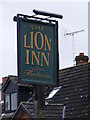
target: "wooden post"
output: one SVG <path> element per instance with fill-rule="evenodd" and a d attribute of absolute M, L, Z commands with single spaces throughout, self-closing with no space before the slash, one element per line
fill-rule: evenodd
<path fill-rule="evenodd" d="M 35 118 L 39 118 L 37 119 L 41 118 L 45 118 L 45 93 L 44 86 L 43 85 L 39 85 L 35 87 L 35 96 L 34 100 L 35 114 Z"/>

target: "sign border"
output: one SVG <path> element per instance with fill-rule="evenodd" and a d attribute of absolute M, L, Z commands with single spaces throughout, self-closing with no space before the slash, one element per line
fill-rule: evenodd
<path fill-rule="evenodd" d="M 21 18 L 18 13 L 17 18 L 17 64 L 18 72 L 17 70 L 18 74 L 18 79 L 19 83 L 28 84 L 26 83 L 33 84 L 38 84 L 43 85 L 41 84 L 48 85 L 58 85 L 59 71 L 59 58 L 58 49 L 58 21 L 55 21 L 55 23 L 48 23 L 44 22 L 31 19 L 32 20 L 25 18 Z M 19 42 L 20 36 L 19 32 L 20 34 L 20 19 L 25 20 L 34 21 L 35 23 L 35 21 L 39 23 L 46 24 L 55 24 L 56 26 L 56 30 L 57 32 L 55 33 L 56 35 L 56 40 L 55 38 L 56 42 L 57 50 L 56 49 L 57 53 L 55 55 L 56 58 L 57 56 L 57 61 L 56 65 L 57 63 L 56 67 L 57 69 L 54 70 L 53 68 L 53 72 L 56 70 L 56 74 L 53 78 L 54 79 L 57 79 L 52 81 L 54 82 L 49 81 L 51 82 L 41 81 L 43 82 L 39 81 L 35 81 L 27 80 L 25 78 L 25 81 L 20 78 L 20 63 L 19 62 L 20 58 L 19 53 L 20 45 L 19 47 L 20 43 Z M 54 59 L 55 62 L 55 57 Z M 54 78 L 55 77 L 56 75 L 56 78 Z"/>

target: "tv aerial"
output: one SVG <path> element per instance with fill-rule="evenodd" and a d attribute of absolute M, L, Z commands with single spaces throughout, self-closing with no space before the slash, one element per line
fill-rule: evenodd
<path fill-rule="evenodd" d="M 73 66 L 74 64 L 74 60 L 75 62 L 74 55 L 74 35 L 84 31 L 85 30 L 81 30 L 72 32 L 66 32 L 66 29 L 65 32 L 64 36 L 71 36 L 72 38 L 72 42 L 73 54 Z"/>

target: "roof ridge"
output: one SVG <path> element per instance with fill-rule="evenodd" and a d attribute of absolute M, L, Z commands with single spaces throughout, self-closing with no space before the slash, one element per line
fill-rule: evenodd
<path fill-rule="evenodd" d="M 58 70 L 60 71 L 69 69 L 78 67 L 88 65 L 90 64 L 90 62 L 86 63 L 85 63 L 77 65 L 64 68 Z"/>

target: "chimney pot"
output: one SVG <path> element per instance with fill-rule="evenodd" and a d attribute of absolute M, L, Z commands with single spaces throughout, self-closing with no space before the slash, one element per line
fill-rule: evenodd
<path fill-rule="evenodd" d="M 84 53 L 79 53 L 80 56 L 84 56 Z"/>

